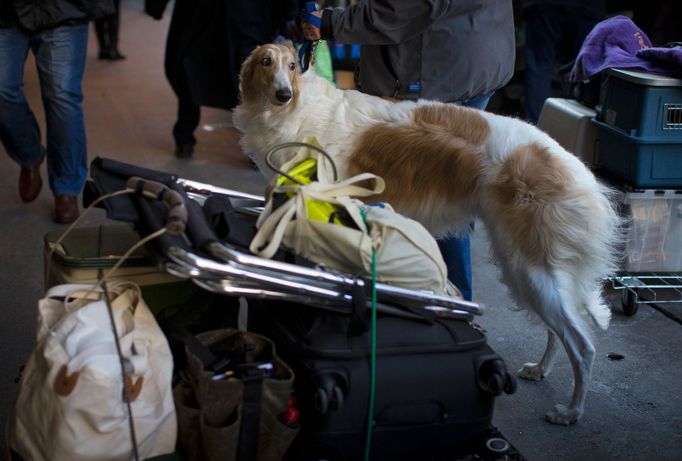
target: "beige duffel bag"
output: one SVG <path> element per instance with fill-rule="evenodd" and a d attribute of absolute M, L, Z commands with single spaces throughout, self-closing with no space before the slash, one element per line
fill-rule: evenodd
<path fill-rule="evenodd" d="M 376 273 L 378 281 L 410 289 L 424 290 L 443 295 L 461 296 L 458 291 L 447 279 L 447 269 L 435 240 L 421 224 L 395 212 L 388 203 L 364 204 L 357 197 L 370 197 L 381 193 L 385 187 L 383 179 L 368 172 L 342 181 L 329 181 L 327 172 L 315 174 L 321 181 L 309 181 L 306 185 L 280 181 L 271 191 L 266 206 L 257 223 L 258 230 L 249 247 L 253 253 L 270 259 L 281 245 L 312 261 L 343 272 L 368 277 L 372 275 L 372 254 L 374 249 L 376 261 Z M 323 170 L 325 162 L 318 158 L 318 147 L 313 137 L 305 140 L 313 145 L 300 150 L 293 159 L 281 167 L 285 171 L 291 171 L 303 161 L 314 159 Z M 283 194 L 290 198 L 275 209 L 276 197 Z M 361 184 L 371 183 L 370 188 L 362 187 Z"/>

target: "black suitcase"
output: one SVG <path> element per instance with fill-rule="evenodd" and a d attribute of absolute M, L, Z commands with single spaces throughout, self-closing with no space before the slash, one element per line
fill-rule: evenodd
<path fill-rule="evenodd" d="M 495 395 L 515 392 L 515 379 L 507 371 L 505 363 L 487 344 L 484 332 L 468 321 L 443 318 L 406 318 L 379 314 L 377 321 L 377 358 L 374 419 L 371 449 L 371 460 L 425 460 L 444 455 L 453 455 L 469 448 L 491 425 Z M 363 459 L 370 384 L 369 348 L 370 332 L 355 325 L 351 316 L 304 306 L 249 302 L 249 328 L 267 335 L 276 345 L 278 353 L 295 371 L 295 393 L 300 414 L 300 431 L 286 459 L 299 461 L 304 460 L 354 461 Z"/>

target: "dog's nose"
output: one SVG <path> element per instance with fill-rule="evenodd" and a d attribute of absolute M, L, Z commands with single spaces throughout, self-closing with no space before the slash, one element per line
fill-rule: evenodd
<path fill-rule="evenodd" d="M 284 103 L 288 101 L 292 98 L 292 93 L 290 89 L 286 88 L 282 89 L 280 89 L 276 91 L 275 95 L 278 101 Z"/>

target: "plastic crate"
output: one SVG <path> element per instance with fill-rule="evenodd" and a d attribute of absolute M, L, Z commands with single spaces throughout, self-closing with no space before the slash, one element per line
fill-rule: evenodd
<path fill-rule="evenodd" d="M 113 223 L 90 227 L 74 228 L 52 253 L 51 249 L 61 234 L 61 230 L 48 232 L 44 238 L 45 290 L 57 284 L 75 283 L 82 284 L 94 284 L 117 263 L 130 247 L 141 239 L 129 224 Z M 190 298 L 199 289 L 191 281 L 178 278 L 166 273 L 151 260 L 143 247 L 136 250 L 120 267 L 113 275 L 114 279 L 123 279 L 139 284 L 146 303 L 155 314 L 171 304 L 181 304 Z"/>
<path fill-rule="evenodd" d="M 623 201 L 624 214 L 628 222 L 625 257 L 622 267 L 624 271 L 634 273 L 667 272 L 677 272 L 682 271 L 682 190 L 646 190 L 626 192 Z"/>
<path fill-rule="evenodd" d="M 597 119 L 602 122 L 621 130 L 631 136 L 682 140 L 682 80 L 649 73 L 617 69 L 609 69 L 604 79 L 600 100 L 601 106 Z"/>
<path fill-rule="evenodd" d="M 594 110 L 585 106 L 576 100 L 560 98 L 548 98 L 544 103 L 536 126 L 547 133 L 568 151 L 574 154 L 590 167 L 594 166 L 595 162 L 596 143 L 598 136 L 598 128 L 591 123 L 596 114 Z"/>
<path fill-rule="evenodd" d="M 597 163 L 602 169 L 618 178 L 626 181 L 639 188 L 671 188 L 682 187 L 682 139 L 643 137 L 630 136 L 610 125 L 594 120 L 595 125 L 599 128 L 598 158 Z"/>

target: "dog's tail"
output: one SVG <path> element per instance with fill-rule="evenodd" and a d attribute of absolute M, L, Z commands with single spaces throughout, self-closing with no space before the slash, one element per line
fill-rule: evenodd
<path fill-rule="evenodd" d="M 616 205 L 618 192 L 598 182 L 598 193 L 596 202 L 594 218 L 590 226 L 590 237 L 585 243 L 584 254 L 585 259 L 580 266 L 587 273 L 583 274 L 577 274 L 575 278 L 578 290 L 583 294 L 583 307 L 601 329 L 607 330 L 612 312 L 607 303 L 603 300 L 601 288 L 606 278 L 614 274 L 621 265 L 624 236 L 624 221 L 617 212 Z"/>
<path fill-rule="evenodd" d="M 507 225 L 511 237 L 531 265 L 544 266 L 554 272 L 567 274 L 567 282 L 563 288 L 573 301 L 573 305 L 586 311 L 600 328 L 607 329 L 610 317 L 610 310 L 602 300 L 601 287 L 604 277 L 616 271 L 621 238 L 621 221 L 615 209 L 614 192 L 604 185 L 598 182 L 585 166 L 572 156 L 561 157 L 552 155 L 549 149 L 530 144 L 505 162 L 493 186 L 493 196 L 498 205 L 497 222 Z"/>

